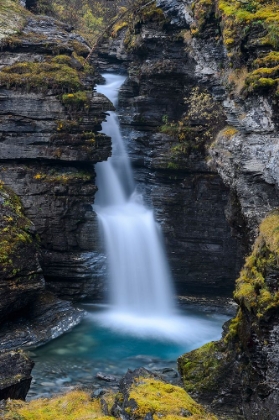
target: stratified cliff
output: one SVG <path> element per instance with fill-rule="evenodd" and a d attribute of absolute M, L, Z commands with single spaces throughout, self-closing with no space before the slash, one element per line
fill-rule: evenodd
<path fill-rule="evenodd" d="M 113 31 L 113 37 L 98 47 L 100 68 L 127 69 L 128 77 L 120 92 L 119 104 L 120 108 L 120 119 L 128 150 L 133 163 L 136 180 L 146 199 L 155 209 L 157 218 L 163 228 L 167 251 L 172 270 L 177 292 L 182 295 L 230 296 L 242 263 L 244 242 L 240 244 L 231 234 L 231 229 L 226 219 L 225 213 L 237 211 L 231 209 L 231 203 L 238 200 L 224 183 L 216 170 L 208 165 L 208 148 L 219 131 L 227 126 L 226 114 L 221 102 L 226 98 L 226 92 L 217 79 L 217 60 L 224 61 L 224 51 L 221 45 L 215 45 L 212 53 L 216 59 L 210 68 L 200 55 L 201 62 L 197 63 L 196 51 L 189 30 L 189 23 L 183 18 L 174 21 L 153 3 L 139 10 L 134 19 L 133 16 Z M 212 43 L 207 46 L 209 53 L 213 47 Z M 237 223 L 244 224 L 239 216 Z"/>
<path fill-rule="evenodd" d="M 110 139 L 101 134 L 97 133 L 105 116 L 104 111 L 111 107 L 108 100 L 92 91 L 95 82 L 94 69 L 84 60 L 90 51 L 84 40 L 71 32 L 69 27 L 48 17 L 34 16 L 23 10 L 25 16 L 20 33 L 11 35 L 3 40 L 0 56 L 0 88 L 1 110 L 0 129 L 1 133 L 0 154 L 1 163 L 0 172 L 1 180 L 21 197 L 26 216 L 34 223 L 40 239 L 42 251 L 40 259 L 48 289 L 53 291 L 58 295 L 72 299 L 98 295 L 100 286 L 98 272 L 101 268 L 102 262 L 101 257 L 96 255 L 96 221 L 91 206 L 96 188 L 94 184 L 95 173 L 92 163 L 108 158 L 111 150 Z"/>
<path fill-rule="evenodd" d="M 252 251 L 237 282 L 235 299 L 239 305 L 238 315 L 226 329 L 223 340 L 206 346 L 181 358 L 179 364 L 187 390 L 225 418 L 278 419 L 277 363 L 278 330 L 278 220 L 277 209 L 279 204 L 278 183 L 278 120 L 279 8 L 276 2 L 250 1 L 246 2 L 218 0 L 175 1 L 157 0 L 159 8 L 143 7 L 137 19 L 123 24 L 116 38 L 112 38 L 99 51 L 102 67 L 106 61 L 115 69 L 119 62 L 128 69 L 129 77 L 122 91 L 120 103 L 124 109 L 122 121 L 127 140 L 138 180 L 148 186 L 143 189 L 157 210 L 157 216 L 164 228 L 174 275 L 178 286 L 194 293 L 223 293 L 233 285 L 233 279 L 238 277 L 237 270 L 241 256 Z M 231 239 L 229 225 L 233 236 L 239 240 L 238 245 Z M 134 130 L 128 135 L 130 126 Z"/>
<path fill-rule="evenodd" d="M 97 189 L 94 183 L 95 174 L 93 164 L 108 157 L 111 152 L 110 138 L 98 133 L 106 112 L 112 105 L 106 98 L 93 92 L 93 87 L 96 79 L 94 67 L 85 61 L 90 49 L 81 37 L 72 33 L 69 27 L 49 17 L 32 15 L 16 1 L 4 0 L 0 6 L 0 182 L 0 228 L 1 238 L 0 263 L 0 318 L 1 364 L 0 385 L 0 398 L 25 398 L 31 379 L 30 374 L 33 364 L 27 357 L 13 350 L 23 347 L 42 344 L 58 336 L 79 322 L 84 315 L 83 311 L 74 307 L 71 303 L 58 297 L 74 300 L 90 296 L 98 297 L 103 285 L 100 278 L 104 257 L 97 252 L 96 238 L 97 234 L 96 219 L 91 206 Z"/>

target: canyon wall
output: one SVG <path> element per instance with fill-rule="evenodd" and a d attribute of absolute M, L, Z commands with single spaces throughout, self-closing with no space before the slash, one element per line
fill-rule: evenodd
<path fill-rule="evenodd" d="M 137 179 L 148 203 L 152 203 L 164 230 L 169 257 L 178 289 L 195 293 L 226 293 L 232 288 L 243 256 L 250 253 L 238 279 L 234 297 L 239 306 L 237 316 L 225 327 L 224 338 L 219 342 L 209 344 L 180 358 L 179 365 L 186 389 L 196 398 L 213 409 L 221 419 L 276 419 L 278 415 L 277 367 L 278 327 L 278 155 L 278 97 L 277 90 L 278 44 L 274 39 L 272 29 L 278 20 L 278 8 L 273 2 L 253 2 L 232 4 L 225 1 L 179 1 L 157 0 L 158 9 L 142 10 L 140 16 L 99 49 L 100 66 L 105 64 L 113 69 L 123 66 L 127 69 L 128 77 L 120 97 L 121 121 Z"/>
<path fill-rule="evenodd" d="M 153 206 L 157 218 L 163 229 L 167 251 L 178 295 L 231 296 L 234 286 L 234 281 L 239 272 L 247 246 L 244 231 L 233 237 L 226 215 L 230 214 L 233 224 L 244 226 L 244 221 L 238 211 L 237 197 L 225 184 L 214 167 L 208 165 L 208 148 L 219 131 L 227 126 L 226 114 L 222 104 L 227 95 L 214 72 L 217 60 L 224 60 L 224 49 L 220 46 L 215 46 L 212 53 L 215 57 L 212 70 L 206 62 L 197 63 L 196 50 L 193 49 L 191 37 L 188 33 L 189 26 L 185 19 L 175 23 L 159 9 L 152 5 L 143 10 L 133 22 L 119 31 L 117 37 L 110 39 L 99 47 L 98 51 L 100 67 L 120 71 L 126 69 L 128 76 L 120 92 L 119 107 L 121 127 L 132 162 L 139 191 L 143 193 L 147 204 Z M 208 52 L 213 45 L 208 45 Z"/>

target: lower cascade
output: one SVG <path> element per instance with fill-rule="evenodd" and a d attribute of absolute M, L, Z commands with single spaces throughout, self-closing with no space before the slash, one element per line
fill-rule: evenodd
<path fill-rule="evenodd" d="M 150 329 L 155 330 L 160 329 L 160 322 L 174 315 L 173 292 L 168 265 L 162 243 L 161 231 L 154 218 L 153 211 L 147 208 L 143 203 L 142 196 L 135 191 L 133 178 L 129 160 L 119 128 L 116 112 L 110 112 L 103 126 L 103 132 L 111 136 L 113 144 L 113 153 L 111 158 L 96 165 L 98 190 L 95 207 L 98 217 L 108 260 L 109 270 L 110 297 L 112 308 L 111 312 L 105 315 L 126 327 Z M 98 85 L 97 90 L 105 95 L 116 105 L 118 91 L 125 79 L 122 75 L 105 74 L 106 85 Z"/>

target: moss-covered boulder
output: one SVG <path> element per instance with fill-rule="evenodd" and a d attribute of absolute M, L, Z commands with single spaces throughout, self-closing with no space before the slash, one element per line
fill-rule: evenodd
<path fill-rule="evenodd" d="M 54 419 L 65 420 L 78 420 L 93 419 L 112 420 L 118 418 L 129 420 L 157 420 L 161 419 L 170 420 L 217 420 L 217 418 L 209 413 L 200 405 L 195 402 L 182 388 L 166 383 L 145 369 L 141 368 L 134 371 L 128 371 L 120 383 L 119 393 L 108 392 L 100 398 L 91 399 L 89 395 L 85 392 L 75 391 L 68 394 L 51 399 L 40 399 L 26 404 L 15 402 L 8 404 L 8 411 L 3 419 L 10 420 L 20 418 L 23 420 L 31 420 L 39 418 L 42 420 L 50 420 Z"/>
<path fill-rule="evenodd" d="M 11 351 L 13 352 L 1 353 L 0 356 L 0 400 L 6 399 L 10 398 L 20 400 L 24 400 L 29 390 L 30 385 L 32 377 L 31 376 L 31 371 L 35 363 L 29 359 L 23 352 L 19 351 Z M 0 410 L 0 417 L 2 418 L 1 414 Z"/>

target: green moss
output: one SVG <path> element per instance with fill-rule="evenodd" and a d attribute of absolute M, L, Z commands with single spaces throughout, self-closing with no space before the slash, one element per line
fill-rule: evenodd
<path fill-rule="evenodd" d="M 31 223 L 24 215 L 22 209 L 22 205 L 19 197 L 15 194 L 0 181 L 0 191 L 1 203 L 0 205 L 2 216 L 0 223 L 0 262 L 2 270 L 5 272 L 7 277 L 14 277 L 21 268 L 21 264 L 19 261 L 19 249 L 24 249 L 26 245 L 32 243 L 33 239 L 29 232 L 29 230 Z"/>
<path fill-rule="evenodd" d="M 90 106 L 90 93 L 92 92 L 84 91 L 77 91 L 77 92 L 65 94 L 62 95 L 62 102 L 65 106 L 71 110 L 85 110 L 89 108 Z"/>
<path fill-rule="evenodd" d="M 82 88 L 82 83 L 80 79 L 78 71 L 66 64 L 59 64 L 55 62 L 55 59 L 49 58 L 48 61 L 42 63 L 26 62 L 17 63 L 13 65 L 4 67 L 0 72 L 0 86 L 4 86 L 8 88 L 15 87 L 20 87 L 28 90 L 31 89 L 45 90 L 50 89 L 58 91 L 67 91 L 71 92 Z"/>
<path fill-rule="evenodd" d="M 28 11 L 24 8 L 20 6 L 18 1 L 10 0 L 1 0 L 0 5 L 0 45 L 5 45 L 7 38 L 16 34 L 25 26 L 26 18 L 30 15 Z"/>
<path fill-rule="evenodd" d="M 134 383 L 131 388 L 129 398 L 131 401 L 135 401 L 137 407 L 129 409 L 127 414 L 132 415 L 133 419 L 143 419 L 150 412 L 153 416 L 154 420 L 159 420 L 160 418 L 179 419 L 185 419 L 185 412 L 189 412 L 186 418 L 200 420 L 204 419 L 213 420 L 217 420 L 215 416 L 209 414 L 202 406 L 198 404 L 181 388 L 170 384 L 167 384 L 159 380 L 149 378 L 139 377 Z"/>
<path fill-rule="evenodd" d="M 97 400 L 92 400 L 89 394 L 81 391 L 72 391 L 70 393 L 50 399 L 42 399 L 34 400 L 28 403 L 25 403 L 21 401 L 9 401 L 7 404 L 7 409 L 8 411 L 4 417 L 5 420 L 54 420 L 70 420 L 85 419 L 113 420 L 113 417 L 107 416 L 102 413 L 100 402 Z"/>
<path fill-rule="evenodd" d="M 260 231 L 259 236 L 255 243 L 252 253 L 247 259 L 244 267 L 236 284 L 236 290 L 234 296 L 237 302 L 248 310 L 253 312 L 259 319 L 268 311 L 279 306 L 279 292 L 270 287 L 267 279 L 269 275 L 278 269 L 279 255 L 279 213 L 275 212 L 264 219 L 260 226 Z"/>
<path fill-rule="evenodd" d="M 194 17 L 196 23 L 191 25 L 191 33 L 193 36 L 197 36 L 202 35 L 202 31 L 203 31 L 205 26 L 206 26 L 207 21 L 211 18 L 214 13 L 214 1 L 210 0 L 196 0 L 192 5 Z"/>
<path fill-rule="evenodd" d="M 163 12 L 160 8 L 157 8 L 155 2 L 149 4 L 145 7 L 146 1 L 142 0 L 138 0 L 134 5 L 138 8 L 136 14 L 131 12 L 125 16 L 123 21 L 119 21 L 117 25 L 121 25 L 122 22 L 127 26 L 127 29 L 124 42 L 127 49 L 131 51 L 141 47 L 141 36 L 135 34 L 135 26 L 140 27 L 143 23 L 150 22 L 154 22 L 157 26 L 162 28 L 168 21 Z"/>
<path fill-rule="evenodd" d="M 256 67 L 274 67 L 279 65 L 279 52 L 275 51 L 273 51 L 266 54 L 266 55 L 255 60 L 254 59 L 253 65 Z"/>
<path fill-rule="evenodd" d="M 49 173 L 47 172 L 39 172 L 35 174 L 34 174 L 33 178 L 38 181 L 42 181 L 44 182 L 64 184 L 73 183 L 79 183 L 80 181 L 84 182 L 88 182 L 92 181 L 92 173 L 84 171 L 74 172 L 68 172 L 64 171 L 56 172 L 54 170 Z"/>
<path fill-rule="evenodd" d="M 160 127 L 160 131 L 172 137 L 175 142 L 171 141 L 173 145 L 170 149 L 168 158 L 169 162 L 168 169 L 183 169 L 185 165 L 185 161 L 191 153 L 204 153 L 205 150 L 212 142 L 220 124 L 222 124 L 222 111 L 220 105 L 215 102 L 209 92 L 197 87 L 192 89 L 191 93 L 185 100 L 185 105 L 188 109 L 186 113 L 182 115 L 181 120 L 174 122 L 169 122 L 166 114 L 161 118 L 164 124 Z"/>
<path fill-rule="evenodd" d="M 184 388 L 189 392 L 203 392 L 212 393 L 214 396 L 215 389 L 218 385 L 218 381 L 216 381 L 220 373 L 219 371 L 220 365 L 226 356 L 224 343 L 220 342 L 211 342 L 205 345 L 182 356 L 178 360 L 178 368 L 183 380 Z"/>

